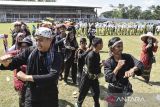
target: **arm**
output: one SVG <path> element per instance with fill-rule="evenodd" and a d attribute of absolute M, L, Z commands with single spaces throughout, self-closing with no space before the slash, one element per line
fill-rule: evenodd
<path fill-rule="evenodd" d="M 157 52 L 158 46 L 154 46 L 153 48 L 153 52 Z"/>
<path fill-rule="evenodd" d="M 65 39 L 64 41 L 64 45 L 66 49 L 75 50 L 75 48 L 69 45 L 71 44 Z"/>
<path fill-rule="evenodd" d="M 52 83 L 56 80 L 58 79 L 58 75 L 60 70 L 61 61 L 61 57 L 57 54 L 56 53 L 54 61 L 50 70 L 48 74 L 40 75 L 26 75 L 25 73 L 21 72 L 21 71 L 17 73 L 17 78 L 23 81 L 27 81 L 34 82 L 37 84 L 42 85 L 47 85 L 47 83 Z"/>
<path fill-rule="evenodd" d="M 32 75 L 28 75 L 21 71 L 20 70 L 17 74 L 17 78 L 23 81 L 29 81 L 34 82 L 33 77 Z"/>
<path fill-rule="evenodd" d="M 106 62 L 104 64 L 104 73 L 106 82 L 112 83 L 116 82 L 116 76 L 114 72 L 113 73 L 113 69 L 112 69 L 110 60 L 106 60 Z M 116 71 L 116 70 L 115 69 L 115 71 Z"/>
<path fill-rule="evenodd" d="M 71 46 L 65 46 L 66 49 L 75 50 L 75 48 Z"/>
<path fill-rule="evenodd" d="M 142 47 L 142 51 L 145 53 L 147 53 L 148 49 L 153 46 L 151 44 L 147 44 L 143 43 Z"/>
<path fill-rule="evenodd" d="M 158 46 L 158 41 L 157 41 L 154 43 L 153 52 L 157 52 Z"/>
<path fill-rule="evenodd" d="M 59 40 L 57 36 L 55 43 L 55 45 L 63 45 L 65 38 L 63 38 Z"/>
<path fill-rule="evenodd" d="M 133 69 L 135 74 L 139 76 L 142 75 L 143 69 L 144 71 L 144 67 L 143 63 L 132 56 L 132 58 L 134 62 L 134 67 L 131 69 Z"/>
<path fill-rule="evenodd" d="M 13 46 L 9 48 L 7 52 L 10 52 L 15 50 L 15 43 Z"/>
<path fill-rule="evenodd" d="M 28 56 L 29 56 L 32 50 L 32 49 L 29 48 L 27 49 L 21 53 L 14 57 L 10 60 L 3 60 L 3 57 L 0 58 L 1 66 L 0 64 L 0 69 L 3 70 L 13 70 L 18 68 L 22 65 L 26 65 L 27 63 Z"/>
<path fill-rule="evenodd" d="M 80 49 L 78 52 L 78 58 L 81 58 L 79 59 L 86 57 L 86 55 L 91 51 L 89 50 L 88 50 L 82 53 L 82 51 Z"/>
<path fill-rule="evenodd" d="M 142 74 L 144 67 L 142 63 L 143 62 L 141 62 L 132 56 L 131 55 L 131 59 L 133 63 L 133 66 L 129 71 L 125 72 L 125 76 L 123 77 L 130 77 L 134 74 L 136 74 L 138 76 L 142 75 Z"/>

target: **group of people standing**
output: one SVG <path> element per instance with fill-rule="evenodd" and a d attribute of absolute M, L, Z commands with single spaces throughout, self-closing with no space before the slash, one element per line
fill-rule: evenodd
<path fill-rule="evenodd" d="M 124 22 L 118 21 L 120 22 L 112 21 L 108 21 L 104 22 L 97 22 L 95 23 L 96 31 L 96 35 L 101 36 L 111 36 L 116 35 L 121 36 L 119 35 L 134 36 L 138 36 L 148 32 L 153 32 L 154 35 L 159 35 L 160 33 L 160 23 L 151 23 L 145 22 L 147 23 L 143 22 L 144 23 L 136 22 Z M 87 34 L 87 30 L 91 23 L 78 23 L 76 26 L 78 35 L 82 35 Z"/>
<path fill-rule="evenodd" d="M 158 47 L 158 41 L 154 35 L 150 32 L 141 36 L 141 40 L 145 43 L 142 47 L 142 52 L 140 61 L 138 60 L 131 55 L 123 52 L 123 41 L 118 37 L 113 37 L 108 41 L 108 45 L 110 57 L 106 60 L 101 62 L 100 51 L 103 47 L 103 42 L 102 38 L 96 37 L 95 34 L 96 29 L 93 23 L 89 28 L 88 33 L 89 44 L 87 48 L 87 42 L 86 38 L 82 37 L 78 44 L 76 37 L 76 32 L 75 23 L 70 21 L 65 22 L 61 24 L 55 24 L 53 20 L 48 20 L 43 22 L 32 32 L 33 38 L 32 39 L 31 34 L 27 28 L 28 27 L 23 28 L 24 23 L 20 22 L 15 23 L 15 30 L 13 31 L 18 34 L 12 33 L 13 44 L 16 48 L 8 50 L 4 56 L 0 57 L 0 70 L 15 70 L 15 88 L 20 94 L 19 107 L 58 107 L 58 80 L 64 80 L 65 84 L 69 84 L 68 78 L 70 70 L 73 84 L 77 86 L 78 84 L 79 91 L 79 95 L 74 107 L 82 107 L 82 104 L 89 90 L 93 93 L 94 107 L 100 107 L 99 99 L 100 95 L 100 89 L 98 80 L 101 74 L 101 69 L 104 65 L 104 74 L 105 80 L 109 83 L 108 88 L 108 94 L 114 95 L 118 97 L 120 96 L 122 97 L 129 96 L 133 93 L 132 86 L 128 78 L 137 75 L 143 77 L 147 83 L 149 82 L 151 69 L 155 58 L 153 52 L 156 52 Z M 124 107 L 124 101 L 113 104 L 108 103 L 108 107 Z M 115 95 L 115 93 L 120 93 L 120 95 L 118 94 Z M 62 76 L 64 71 L 64 77 Z"/>

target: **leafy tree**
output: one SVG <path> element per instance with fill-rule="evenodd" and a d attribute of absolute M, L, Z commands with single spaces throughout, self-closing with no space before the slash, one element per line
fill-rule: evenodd
<path fill-rule="evenodd" d="M 155 6 L 155 5 L 150 6 L 147 10 L 142 11 L 140 6 L 132 6 L 134 5 L 125 6 L 124 4 L 120 4 L 117 6 L 113 6 L 115 5 L 110 4 L 110 6 L 112 9 L 111 11 L 107 11 L 101 14 L 105 17 L 108 18 L 118 18 L 133 19 L 148 19 L 146 20 L 153 19 L 160 20 L 160 7 L 159 5 Z"/>
<path fill-rule="evenodd" d="M 147 20 L 152 19 L 152 15 L 151 10 L 146 10 L 144 11 L 143 11 L 140 17 L 142 19 L 146 19 Z"/>

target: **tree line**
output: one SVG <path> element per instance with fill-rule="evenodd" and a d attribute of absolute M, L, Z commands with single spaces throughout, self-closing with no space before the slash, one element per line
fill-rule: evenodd
<path fill-rule="evenodd" d="M 110 11 L 108 11 L 101 13 L 101 15 L 107 18 L 116 18 L 131 19 L 138 19 L 153 20 L 160 20 L 160 7 L 159 5 L 155 6 L 155 5 L 150 6 L 147 10 L 143 10 L 143 12 L 140 6 L 132 6 L 134 5 L 125 6 L 124 4 L 120 4 L 117 6 L 110 5 L 110 7 L 113 9 Z"/>

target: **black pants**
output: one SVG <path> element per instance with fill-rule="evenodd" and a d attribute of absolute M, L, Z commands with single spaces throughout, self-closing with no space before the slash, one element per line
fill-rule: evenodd
<path fill-rule="evenodd" d="M 25 107 L 58 107 L 58 100 L 56 101 L 25 101 Z"/>
<path fill-rule="evenodd" d="M 78 65 L 77 71 L 78 75 L 78 77 L 77 77 L 79 88 L 80 86 L 80 84 L 82 75 L 83 69 L 83 65 Z"/>
<path fill-rule="evenodd" d="M 33 93 L 30 92 L 33 92 L 33 88 L 32 91 L 30 88 L 26 88 L 25 101 L 25 106 L 23 107 L 58 107 L 58 89 L 57 88 L 53 89 L 53 91 L 54 93 L 51 92 L 51 94 L 49 94 L 50 91 L 47 92 L 46 90 L 47 95 L 43 95 L 45 96 L 41 95 L 39 97 L 39 93 L 37 96 L 33 96 Z M 45 91 L 44 89 L 43 91 Z"/>
<path fill-rule="evenodd" d="M 108 107 L 124 107 L 125 103 L 124 99 L 123 101 L 122 98 L 124 98 L 125 97 L 123 93 L 121 92 L 124 90 L 116 88 L 110 85 L 108 87 L 108 97 L 112 97 L 111 96 L 113 97 L 113 95 L 115 99 L 120 99 L 122 100 L 116 100 L 113 102 L 109 102 L 108 100 Z"/>
<path fill-rule="evenodd" d="M 89 41 L 89 46 L 87 47 L 91 47 L 92 43 L 92 40 L 96 37 L 94 36 L 90 36 L 88 37 Z M 90 33 L 89 35 L 91 35 Z"/>
<path fill-rule="evenodd" d="M 77 63 L 74 63 L 74 58 L 72 58 L 68 59 L 65 63 L 64 73 L 65 73 L 64 77 L 64 81 L 67 81 L 67 79 L 69 75 L 70 68 L 71 68 L 71 72 L 73 83 L 76 83 L 77 77 Z"/>
<path fill-rule="evenodd" d="M 93 38 L 89 38 L 89 46 L 87 47 L 91 47 Z"/>
<path fill-rule="evenodd" d="M 61 69 L 59 74 L 60 78 L 63 78 L 63 74 L 62 76 L 64 69 L 64 62 L 62 62 Z"/>
<path fill-rule="evenodd" d="M 62 74 L 64 70 L 64 53 L 60 52 L 62 59 L 61 69 L 59 75 L 62 80 L 63 75 L 62 77 Z"/>
<path fill-rule="evenodd" d="M 24 85 L 21 91 L 18 91 L 19 97 L 19 107 L 26 107 L 24 106 L 25 104 L 25 97 L 26 87 Z"/>
<path fill-rule="evenodd" d="M 94 107 L 100 107 L 99 100 L 100 91 L 99 87 L 99 83 L 98 79 L 93 80 L 89 79 L 87 74 L 83 73 L 82 75 L 80 88 L 80 92 L 77 103 L 79 107 L 81 107 L 84 100 L 90 88 L 92 89 L 94 102 Z"/>

